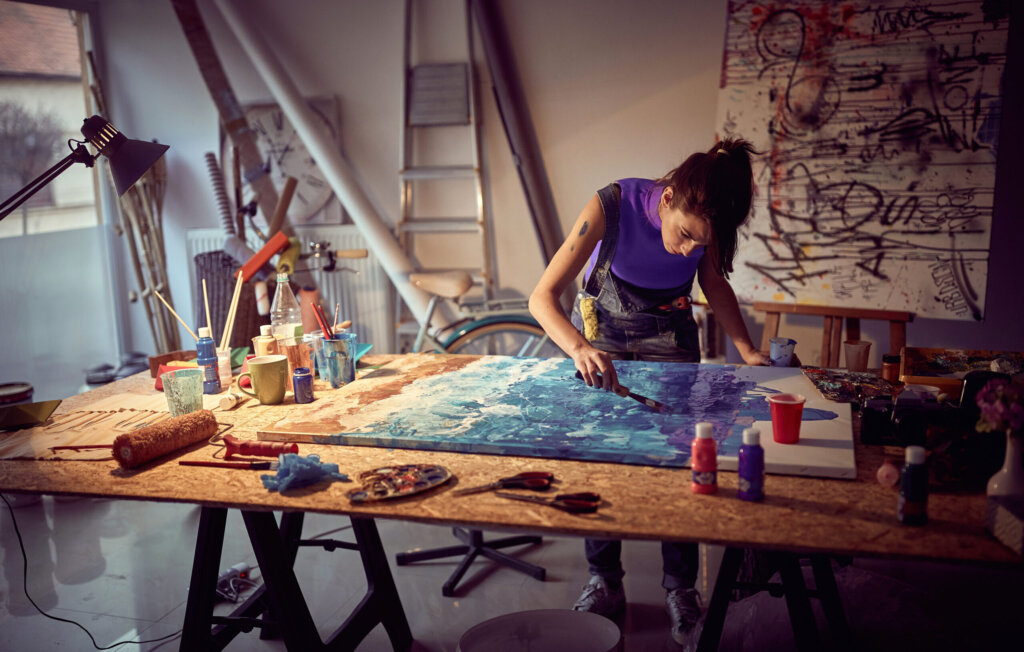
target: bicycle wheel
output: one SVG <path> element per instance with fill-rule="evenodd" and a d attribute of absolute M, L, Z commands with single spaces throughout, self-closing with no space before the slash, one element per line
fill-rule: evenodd
<path fill-rule="evenodd" d="M 565 357 L 564 353 L 547 336 L 541 327 L 534 322 L 514 321 L 504 318 L 500 320 L 479 320 L 464 327 L 445 343 L 446 352 L 454 354 L 501 355 L 532 357 Z"/>

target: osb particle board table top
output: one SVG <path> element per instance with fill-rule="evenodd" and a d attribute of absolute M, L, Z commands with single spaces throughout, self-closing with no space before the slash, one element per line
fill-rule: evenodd
<path fill-rule="evenodd" d="M 676 540 L 861 556 L 1020 563 L 1020 558 L 984 531 L 985 496 L 978 494 L 933 494 L 929 499 L 929 524 L 924 527 L 901 526 L 896 518 L 897 491 L 880 486 L 874 479 L 884 453 L 879 447 L 856 446 L 857 478 L 853 481 L 768 475 L 764 503 L 749 503 L 736 499 L 736 473 L 722 470 L 717 495 L 696 495 L 689 490 L 690 470 L 574 461 L 407 450 L 301 444 L 300 454 L 318 453 L 323 461 L 337 463 L 341 471 L 355 478 L 361 471 L 388 465 L 419 463 L 444 465 L 455 475 L 455 483 L 403 500 L 354 505 L 343 496 L 355 483 L 320 484 L 283 495 L 265 490 L 257 471 L 180 466 L 177 461 L 209 459 L 214 449 L 201 444 L 133 471 L 124 471 L 113 461 L 0 460 L 0 491 L 178 502 L 253 510 L 305 511 L 397 519 L 488 529 L 636 539 Z M 597 515 L 572 515 L 542 506 L 509 501 L 488 493 L 452 497 L 452 486 L 473 486 L 525 470 L 550 470 L 559 478 L 558 491 L 595 490 L 607 501 Z M 230 412 L 215 412 L 221 422 L 234 424 L 235 437 L 256 440 L 256 429 L 304 406 L 291 404 L 289 397 L 283 405 L 262 407 L 251 400 Z M 153 379 L 146 372 L 67 399 L 57 412 L 71 411 L 113 394 L 153 392 Z M 367 356 L 366 364 L 387 366 L 397 356 Z M 359 392 L 358 382 L 336 391 Z"/>

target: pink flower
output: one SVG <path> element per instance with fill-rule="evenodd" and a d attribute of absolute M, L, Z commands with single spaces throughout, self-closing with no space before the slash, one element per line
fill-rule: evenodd
<path fill-rule="evenodd" d="M 996 379 L 988 382 L 976 395 L 976 402 L 982 414 L 975 428 L 980 432 L 999 431 L 1016 431 L 1024 429 L 1024 385 L 1000 379 Z"/>

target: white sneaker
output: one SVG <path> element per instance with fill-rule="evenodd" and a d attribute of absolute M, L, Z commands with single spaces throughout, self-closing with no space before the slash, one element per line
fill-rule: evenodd
<path fill-rule="evenodd" d="M 673 640 L 687 650 L 696 650 L 703 624 L 701 602 L 699 592 L 693 588 L 669 590 L 666 596 L 666 606 L 672 622 L 671 632 Z"/>
<path fill-rule="evenodd" d="M 626 604 L 624 589 L 621 583 L 617 589 L 610 588 L 605 579 L 597 575 L 592 575 L 573 607 L 574 610 L 594 613 L 610 618 L 624 611 Z"/>

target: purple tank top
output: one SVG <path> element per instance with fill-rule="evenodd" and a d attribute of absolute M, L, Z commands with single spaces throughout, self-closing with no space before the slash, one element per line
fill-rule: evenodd
<path fill-rule="evenodd" d="M 662 192 L 653 180 L 629 178 L 616 181 L 621 189 L 619 230 L 618 240 L 611 263 L 611 272 L 618 278 L 638 287 L 654 289 L 668 289 L 688 283 L 695 275 L 705 247 L 698 247 L 690 256 L 674 255 L 665 250 L 661 235 L 661 221 L 656 209 Z M 600 249 L 600 242 L 590 256 L 586 277 L 590 277 Z"/>

